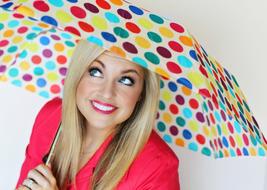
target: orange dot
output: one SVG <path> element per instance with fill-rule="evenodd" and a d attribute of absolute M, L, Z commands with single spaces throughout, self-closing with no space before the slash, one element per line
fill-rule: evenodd
<path fill-rule="evenodd" d="M 111 46 L 109 50 L 114 53 L 124 58 L 126 58 L 126 55 L 124 51 L 120 48 L 116 46 L 112 46 L 112 48 Z"/>
<path fill-rule="evenodd" d="M 181 87 L 183 93 L 188 96 L 191 95 L 192 92 L 191 89 L 188 88 L 184 86 Z"/>
<path fill-rule="evenodd" d="M 43 28 L 48 28 L 49 26 L 50 25 L 40 22 L 42 23 L 38 23 L 39 26 Z"/>
<path fill-rule="evenodd" d="M 124 4 L 123 3 L 121 0 L 111 0 L 109 1 L 116 5 L 120 6 Z"/>
<path fill-rule="evenodd" d="M 224 157 L 229 157 L 230 155 L 229 156 L 229 151 L 226 149 L 222 150 L 224 151 Z"/>
<path fill-rule="evenodd" d="M 28 84 L 30 85 L 26 85 L 25 88 L 27 90 L 32 92 L 36 92 L 36 89 L 34 85 Z"/>
<path fill-rule="evenodd" d="M 14 33 L 14 31 L 12 30 L 6 30 L 3 35 L 5 37 L 11 37 Z"/>
<path fill-rule="evenodd" d="M 187 36 L 180 36 L 179 38 L 181 42 L 185 45 L 189 46 L 193 46 L 193 43 L 191 38 Z"/>
<path fill-rule="evenodd" d="M 177 138 L 175 141 L 176 145 L 183 147 L 185 146 L 184 140 L 180 138 Z"/>
<path fill-rule="evenodd" d="M 55 50 L 58 51 L 63 51 L 64 49 L 64 45 L 63 45 L 60 43 L 56 43 L 54 46 Z"/>

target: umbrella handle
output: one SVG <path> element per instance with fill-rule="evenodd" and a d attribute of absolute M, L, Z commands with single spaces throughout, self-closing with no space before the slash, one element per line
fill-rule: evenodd
<path fill-rule="evenodd" d="M 44 156 L 42 160 L 45 165 L 48 165 L 50 161 L 54 151 L 56 145 L 60 135 L 62 129 L 61 127 L 61 123 L 60 121 L 59 126 L 57 130 L 55 138 L 54 137 L 53 142 L 48 153 Z"/>

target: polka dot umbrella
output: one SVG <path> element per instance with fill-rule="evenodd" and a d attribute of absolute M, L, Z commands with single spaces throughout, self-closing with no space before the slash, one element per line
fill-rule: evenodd
<path fill-rule="evenodd" d="M 213 57 L 209 55 L 193 36 L 180 24 L 121 0 L 68 1 L 54 0 L 44 1 L 40 0 L 32 1 L 23 0 L 15 2 L 4 2 L 1 11 L 0 40 L 0 67 L 1 81 L 6 81 L 36 93 L 47 99 L 62 95 L 62 90 L 70 56 L 78 40 L 83 38 L 102 47 L 157 73 L 161 76 L 159 107 L 155 125 L 155 129 L 166 142 L 171 145 L 185 147 L 193 151 L 217 158 L 240 156 L 266 156 L 267 143 L 260 129 L 234 76 L 217 62 Z M 22 40 L 14 40 L 23 35 Z"/>

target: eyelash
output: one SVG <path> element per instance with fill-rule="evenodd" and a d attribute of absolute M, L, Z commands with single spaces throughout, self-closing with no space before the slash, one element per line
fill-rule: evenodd
<path fill-rule="evenodd" d="M 128 76 L 124 76 L 121 78 L 126 78 L 130 80 L 132 84 L 124 84 L 127 86 L 133 86 L 135 84 L 135 80 Z M 89 70 L 89 75 L 92 76 L 94 76 L 90 73 L 92 72 L 90 71 L 97 70 L 101 73 L 102 73 L 100 69 L 96 67 L 91 67 Z"/>

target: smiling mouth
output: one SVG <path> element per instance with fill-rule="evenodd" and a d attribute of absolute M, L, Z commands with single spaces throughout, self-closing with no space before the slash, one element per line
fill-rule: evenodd
<path fill-rule="evenodd" d="M 111 104 L 107 104 L 103 105 L 105 104 L 98 102 L 100 101 L 91 101 L 91 103 L 94 109 L 98 112 L 106 114 L 109 114 L 113 112 L 117 109 L 115 106 L 106 106 Z"/>

